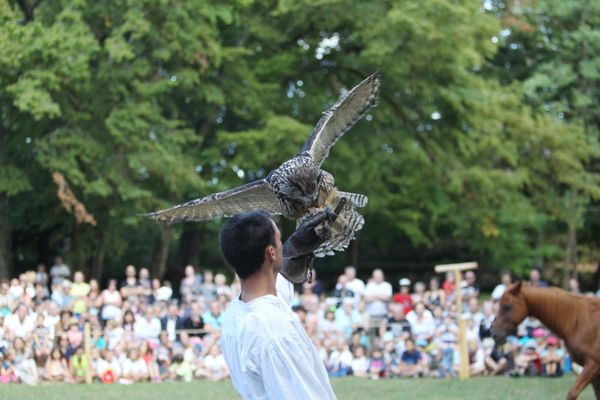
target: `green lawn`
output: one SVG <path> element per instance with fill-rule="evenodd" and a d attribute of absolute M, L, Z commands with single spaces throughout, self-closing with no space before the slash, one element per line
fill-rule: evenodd
<path fill-rule="evenodd" d="M 456 380 L 411 379 L 400 380 L 390 379 L 375 381 L 354 378 L 336 379 L 332 381 L 338 399 L 371 399 L 375 400 L 394 399 L 438 399 L 442 400 L 461 399 L 564 399 L 574 378 L 570 376 L 560 379 L 538 378 L 476 378 L 463 382 Z M 44 384 L 34 387 L 15 385 L 0 385 L 0 399 L 62 400 L 77 399 L 120 400 L 155 399 L 190 399 L 215 400 L 238 399 L 230 381 L 220 382 L 173 383 L 124 385 L 108 385 L 96 384 L 90 385 Z M 588 400 L 595 399 L 590 386 L 579 399 Z"/>

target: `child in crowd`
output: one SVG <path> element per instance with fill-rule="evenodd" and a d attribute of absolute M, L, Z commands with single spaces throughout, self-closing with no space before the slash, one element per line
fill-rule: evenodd
<path fill-rule="evenodd" d="M 45 365 L 44 374 L 44 379 L 45 379 L 51 382 L 71 381 L 71 375 L 68 364 L 62 353 L 59 348 L 54 348 L 51 352 L 49 357 Z"/>

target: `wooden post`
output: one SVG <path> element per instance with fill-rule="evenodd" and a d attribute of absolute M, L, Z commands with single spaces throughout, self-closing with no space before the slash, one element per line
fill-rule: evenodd
<path fill-rule="evenodd" d="M 86 384 L 92 383 L 92 365 L 91 348 L 90 337 L 91 333 L 90 328 L 90 322 L 86 322 L 84 325 L 84 350 L 87 361 L 86 366 Z"/>
<path fill-rule="evenodd" d="M 459 379 L 462 380 L 468 379 L 470 375 L 469 370 L 470 365 L 468 355 L 468 348 L 466 338 L 466 322 L 462 315 L 462 292 L 461 288 L 462 278 L 461 271 L 468 270 L 477 269 L 479 265 L 475 262 L 470 262 L 466 263 L 446 264 L 435 266 L 435 273 L 453 272 L 455 279 L 455 296 L 457 308 L 458 332 L 458 343 L 460 364 L 459 367 Z"/>

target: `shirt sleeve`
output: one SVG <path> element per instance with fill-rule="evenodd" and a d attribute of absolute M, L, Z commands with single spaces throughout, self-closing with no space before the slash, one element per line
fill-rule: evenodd
<path fill-rule="evenodd" d="M 336 399 L 324 367 L 312 349 L 296 337 L 289 337 L 278 337 L 270 339 L 248 359 L 252 367 L 246 370 L 247 378 L 251 387 L 258 390 L 256 394 L 262 392 L 266 394 L 268 399 L 289 399 L 293 398 L 306 399 Z"/>

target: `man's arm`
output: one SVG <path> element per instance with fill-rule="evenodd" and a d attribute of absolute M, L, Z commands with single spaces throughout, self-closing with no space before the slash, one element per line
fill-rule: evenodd
<path fill-rule="evenodd" d="M 307 278 L 307 270 L 312 267 L 313 253 L 324 241 L 331 237 L 331 226 L 337 216 L 332 210 L 326 210 L 317 213 L 304 221 L 283 245 L 283 264 L 281 274 L 289 281 L 293 283 L 303 283 Z M 322 223 L 322 227 L 318 235 L 316 228 Z"/>

